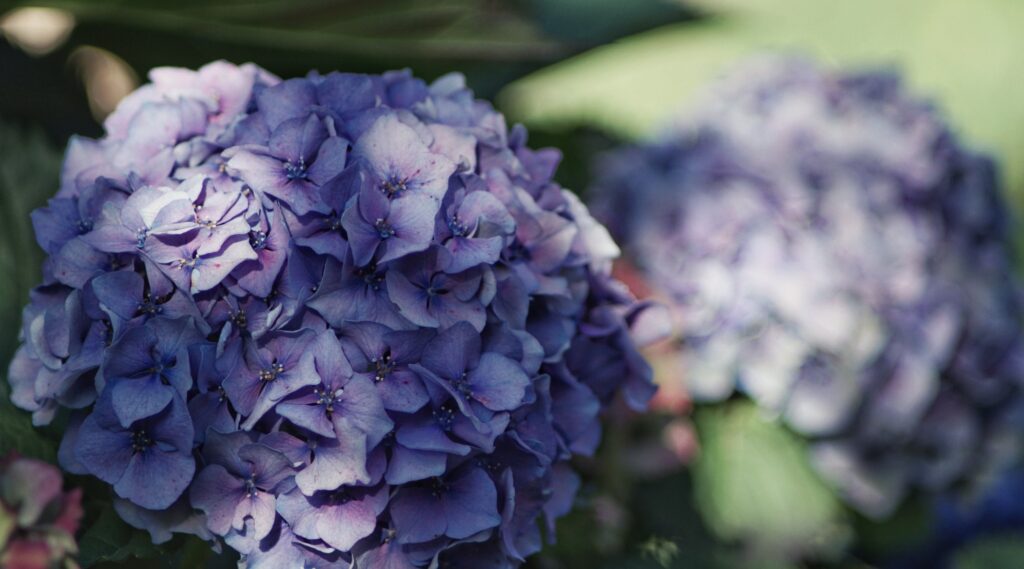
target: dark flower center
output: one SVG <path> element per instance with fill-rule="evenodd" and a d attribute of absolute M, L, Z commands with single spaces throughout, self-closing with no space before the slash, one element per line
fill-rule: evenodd
<path fill-rule="evenodd" d="M 336 212 L 332 212 L 332 214 L 324 219 L 327 226 L 330 231 L 334 231 L 338 232 L 342 231 L 342 223 L 341 216 Z"/>
<path fill-rule="evenodd" d="M 92 231 L 93 227 L 93 221 L 85 219 L 80 219 L 77 223 L 76 228 L 79 234 L 84 234 Z"/>
<path fill-rule="evenodd" d="M 477 459 L 477 465 L 491 473 L 497 473 L 504 469 L 504 463 L 499 459 L 492 456 L 482 456 Z"/>
<path fill-rule="evenodd" d="M 335 403 L 341 401 L 341 396 L 344 392 L 344 388 L 339 388 L 332 392 L 326 389 L 322 389 L 316 388 L 313 393 L 317 396 L 317 404 L 323 407 L 326 414 L 329 416 L 333 415 Z"/>
<path fill-rule="evenodd" d="M 280 293 L 276 287 L 271 289 L 270 293 L 263 299 L 265 303 L 269 306 L 277 299 Z"/>
<path fill-rule="evenodd" d="M 342 505 L 352 500 L 354 498 L 347 489 L 341 488 L 329 494 L 327 501 L 333 505 Z"/>
<path fill-rule="evenodd" d="M 371 359 L 369 371 L 374 373 L 374 381 L 378 383 L 384 381 L 393 370 L 395 365 L 391 357 L 390 349 L 385 349 L 381 356 L 376 358 Z"/>
<path fill-rule="evenodd" d="M 396 233 L 392 226 L 387 222 L 383 219 L 379 218 L 374 222 L 374 227 L 377 231 L 380 238 L 385 240 L 394 236 Z"/>
<path fill-rule="evenodd" d="M 398 197 L 403 192 L 408 190 L 408 179 L 401 179 L 396 176 L 392 176 L 382 182 L 380 186 L 381 191 L 390 199 Z"/>
<path fill-rule="evenodd" d="M 451 385 L 453 386 L 458 393 L 468 400 L 472 398 L 472 389 L 468 379 L 468 372 L 463 372 L 461 375 L 450 380 Z"/>
<path fill-rule="evenodd" d="M 107 262 L 105 268 L 107 272 L 115 271 L 121 268 L 124 264 L 117 254 L 109 254 L 107 257 Z"/>
<path fill-rule="evenodd" d="M 449 219 L 447 225 L 452 234 L 457 237 L 463 237 L 469 235 L 469 227 L 459 219 L 457 215 Z"/>
<path fill-rule="evenodd" d="M 101 321 L 105 329 L 102 332 L 102 337 L 104 346 L 109 347 L 111 346 L 113 338 L 113 331 L 112 324 L 109 320 L 105 319 Z"/>
<path fill-rule="evenodd" d="M 252 248 L 257 251 L 264 249 L 267 243 L 267 233 L 257 229 L 252 229 L 249 234 L 249 241 Z"/>
<path fill-rule="evenodd" d="M 251 498 L 255 498 L 258 496 L 259 490 L 256 485 L 255 478 L 255 473 L 245 480 L 245 494 Z"/>
<path fill-rule="evenodd" d="M 275 380 L 284 370 L 283 364 L 275 361 L 269 367 L 264 369 L 259 372 L 259 380 L 268 383 Z"/>
<path fill-rule="evenodd" d="M 376 291 L 380 290 L 380 288 L 385 279 L 384 272 L 378 272 L 376 264 L 371 264 L 364 267 L 359 268 L 354 271 L 356 276 L 363 279 L 365 285 Z"/>
<path fill-rule="evenodd" d="M 132 431 L 131 436 L 131 444 L 133 452 L 138 453 L 144 451 L 153 445 L 153 441 L 148 435 L 147 431 L 143 429 Z"/>
<path fill-rule="evenodd" d="M 516 238 L 508 247 L 506 251 L 506 257 L 509 262 L 529 262 L 532 257 L 530 250 L 520 241 Z"/>
<path fill-rule="evenodd" d="M 455 410 L 449 405 L 445 404 L 433 411 L 433 417 L 438 426 L 445 431 L 450 431 L 454 422 L 455 414 Z"/>
<path fill-rule="evenodd" d="M 238 328 L 243 329 L 247 328 L 247 314 L 243 311 L 239 311 L 231 315 L 231 320 Z"/>
<path fill-rule="evenodd" d="M 291 161 L 287 161 L 284 166 L 285 177 L 289 180 L 306 179 L 308 175 L 307 170 L 307 166 L 303 158 L 300 158 L 297 163 L 292 163 Z"/>
<path fill-rule="evenodd" d="M 160 314 L 163 312 L 163 307 L 155 301 L 150 294 L 145 294 L 142 302 L 138 303 L 136 314 L 139 315 L 143 315 L 152 316 Z"/>
<path fill-rule="evenodd" d="M 432 495 L 437 498 L 441 497 L 449 491 L 450 485 L 441 478 L 440 477 L 436 477 L 430 480 L 429 485 Z"/>

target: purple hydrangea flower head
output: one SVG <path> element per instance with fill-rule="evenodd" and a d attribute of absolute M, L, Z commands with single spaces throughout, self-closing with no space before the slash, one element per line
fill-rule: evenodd
<path fill-rule="evenodd" d="M 567 513 L 579 484 L 568 459 L 593 452 L 600 438 L 600 411 L 618 399 L 639 410 L 654 390 L 630 336 L 642 308 L 609 275 L 618 249 L 578 199 L 552 181 L 559 153 L 529 150 L 523 127 L 506 128 L 502 115 L 474 97 L 457 74 L 427 85 L 404 70 L 376 76 L 334 73 L 281 80 L 255 66 L 216 62 L 196 71 L 160 68 L 107 119 L 105 138 L 71 140 L 58 195 L 32 216 L 39 244 L 48 255 L 43 279 L 23 314 L 22 344 L 9 370 L 13 401 L 43 425 L 66 412 L 68 427 L 58 455 L 65 470 L 99 477 L 114 489 L 116 512 L 160 543 L 184 532 L 236 550 L 247 567 L 343 567 L 408 569 L 441 565 L 516 567 L 552 536 L 554 519 Z"/>
<path fill-rule="evenodd" d="M 739 391 L 811 441 L 812 462 L 852 506 L 871 516 L 885 517 L 913 490 L 943 490 L 1005 460 L 1024 375 L 1021 295 L 1012 275 L 1007 218 L 992 160 L 964 148 L 932 107 L 908 94 L 897 76 L 887 73 L 838 74 L 801 59 L 769 58 L 754 61 L 714 89 L 706 104 L 655 142 L 622 150 L 599 166 L 601 179 L 594 189 L 594 207 L 629 254 L 646 286 L 677 309 L 672 358 L 697 401 L 721 401 Z M 586 377 L 600 377 L 604 364 L 568 357 L 569 368 Z M 577 371 L 588 365 L 599 366 L 593 373 Z"/>

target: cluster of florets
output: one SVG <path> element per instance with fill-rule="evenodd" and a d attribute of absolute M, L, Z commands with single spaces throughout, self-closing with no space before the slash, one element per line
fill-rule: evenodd
<path fill-rule="evenodd" d="M 560 155 L 527 148 L 524 128 L 506 129 L 502 115 L 472 96 L 460 76 L 446 76 L 429 86 L 404 71 L 375 76 L 335 73 L 281 81 L 259 68 L 218 62 L 198 70 L 159 69 L 106 120 L 106 138 L 71 140 L 58 195 L 33 215 L 38 241 L 49 257 L 24 315 L 23 343 L 10 367 L 14 401 L 43 425 L 63 410 L 71 410 L 60 462 L 70 472 L 92 474 L 113 486 L 121 516 L 163 541 L 173 532 L 191 532 L 229 544 L 250 567 L 462 567 L 510 567 L 540 548 L 542 530 L 568 510 L 579 482 L 566 459 L 593 452 L 600 439 L 599 412 L 617 397 L 641 408 L 654 390 L 627 332 L 640 309 L 608 274 L 618 249 L 581 203 L 551 180 Z"/>
<path fill-rule="evenodd" d="M 63 491 L 63 476 L 55 466 L 38 460 L 12 455 L 0 459 L 0 567 L 15 569 L 35 569 L 78 568 L 72 557 L 77 551 L 75 536 L 82 515 L 81 490 Z"/>
<path fill-rule="evenodd" d="M 720 85 L 700 111 L 657 142 L 605 157 L 595 194 L 595 215 L 606 221 L 651 288 L 678 309 L 675 354 L 696 401 L 720 401 L 739 391 L 813 441 L 812 461 L 852 505 L 872 516 L 886 516 L 909 490 L 945 488 L 1002 459 L 1024 372 L 1021 338 L 1021 303 L 1012 275 L 1006 215 L 992 161 L 964 149 L 930 106 L 906 94 L 897 76 L 884 73 L 836 75 L 802 60 L 768 59 L 754 62 Z"/>

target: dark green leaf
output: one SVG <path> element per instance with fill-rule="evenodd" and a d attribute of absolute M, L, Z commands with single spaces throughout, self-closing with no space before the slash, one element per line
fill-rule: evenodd
<path fill-rule="evenodd" d="M 858 515 L 854 521 L 859 548 L 880 558 L 922 542 L 929 536 L 932 529 L 933 512 L 930 501 L 921 496 L 914 496 L 906 501 L 887 519 L 878 522 Z"/>
<path fill-rule="evenodd" d="M 966 548 L 955 556 L 954 569 L 1019 569 L 1024 566 L 1024 535 L 1016 534 L 1011 534 L 984 539 Z"/>
<path fill-rule="evenodd" d="M 451 71 L 464 72 L 477 93 L 491 97 L 501 85 L 532 70 L 624 34 L 686 18 L 688 14 L 671 0 L 645 0 L 634 2 L 562 0 L 495 2 L 491 0 L 229 0 L 221 3 L 204 0 L 25 0 L 21 4 L 53 7 L 71 11 L 79 22 L 69 41 L 71 45 L 87 44 L 109 50 L 126 60 L 140 75 L 157 65 L 197 66 L 211 60 L 254 61 L 283 76 L 303 75 L 311 69 L 380 72 L 387 69 L 413 67 L 417 75 L 429 79 Z M 585 22 L 563 16 L 587 13 Z"/>
<path fill-rule="evenodd" d="M 0 119 L 0 322 L 6 323 L 0 330 L 0 364 L 5 372 L 16 341 L 21 308 L 27 299 L 28 290 L 39 279 L 40 252 L 34 241 L 29 216 L 30 211 L 42 203 L 56 190 L 59 155 L 44 139 L 41 133 L 17 128 Z M 9 400 L 10 390 L 6 380 L 6 373 L 1 373 L 4 381 L 0 381 L 0 455 L 13 451 L 51 462 L 56 459 L 56 444 L 46 439 L 32 424 L 29 414 L 13 406 Z"/>
<path fill-rule="evenodd" d="M 24 455 L 53 463 L 56 459 L 56 444 L 42 436 L 38 430 L 32 425 L 29 414 L 13 406 L 8 399 L 6 385 L 3 385 L 4 389 L 0 389 L 0 435 L 0 457 L 14 451 Z"/>
<path fill-rule="evenodd" d="M 0 321 L 7 324 L 0 329 L 0 356 L 5 370 L 15 343 L 21 308 L 28 299 L 28 290 L 39 281 L 42 252 L 35 243 L 29 213 L 55 193 L 58 186 L 60 155 L 44 138 L 41 132 L 14 127 L 0 118 Z"/>
<path fill-rule="evenodd" d="M 626 3 L 619 0 L 528 0 L 541 27 L 551 36 L 580 43 L 591 43 L 598 39 L 612 38 L 659 26 L 672 21 L 677 21 L 687 14 L 682 3 L 669 0 L 632 0 Z"/>
<path fill-rule="evenodd" d="M 132 559 L 132 567 L 137 567 L 139 559 L 155 559 L 163 554 L 162 548 L 152 544 L 148 534 L 140 530 L 133 528 L 122 521 L 112 507 L 108 506 L 79 539 L 79 561 L 83 567 L 90 567 L 102 562 L 120 562 Z"/>

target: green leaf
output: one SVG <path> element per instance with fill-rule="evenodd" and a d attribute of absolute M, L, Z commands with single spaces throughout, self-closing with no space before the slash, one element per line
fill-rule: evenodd
<path fill-rule="evenodd" d="M 8 324 L 0 329 L 0 359 L 5 369 L 13 350 L 17 336 L 20 311 L 28 298 L 28 290 L 39 282 L 42 252 L 35 242 L 29 212 L 43 204 L 57 191 L 60 165 L 60 153 L 47 142 L 41 131 L 18 128 L 6 122 L 0 116 L 0 321 Z"/>
<path fill-rule="evenodd" d="M 765 419 L 754 405 L 745 400 L 700 410 L 695 416 L 701 440 L 701 455 L 693 467 L 697 505 L 709 528 L 722 540 L 745 544 L 764 561 L 806 557 L 830 557 L 840 551 L 848 540 L 849 530 L 841 504 L 810 468 L 803 441 L 776 422 Z"/>
<path fill-rule="evenodd" d="M 174 540 L 182 545 L 174 547 L 175 554 L 169 567 L 178 568 L 233 569 L 237 568 L 238 554 L 231 549 L 227 547 L 219 554 L 213 550 L 210 543 L 192 535 L 179 535 Z"/>
<path fill-rule="evenodd" d="M 206 35 L 218 30 L 233 42 L 252 45 L 275 45 L 284 49 L 313 49 L 337 53 L 357 53 L 375 56 L 397 56 L 415 60 L 434 57 L 454 57 L 469 60 L 497 60 L 550 59 L 579 46 L 594 45 L 626 32 L 679 19 L 687 14 L 680 5 L 666 0 L 639 0 L 626 7 L 614 0 L 551 0 L 516 3 L 498 3 L 485 0 L 255 0 L 234 0 L 212 3 L 205 0 L 144 0 L 128 2 L 118 0 L 34 0 L 24 4 L 50 6 L 71 11 L 83 22 L 116 22 L 155 29 L 178 28 L 184 33 Z M 582 26 L 578 14 L 585 8 L 587 13 Z"/>
<path fill-rule="evenodd" d="M 23 455 L 49 462 L 56 462 L 56 444 L 42 435 L 32 424 L 29 414 L 13 406 L 9 401 L 5 384 L 0 391 L 0 457 L 14 451 Z"/>
<path fill-rule="evenodd" d="M 0 364 L 5 371 L 13 351 L 19 328 L 21 306 L 27 301 L 29 288 L 38 281 L 41 253 L 34 241 L 29 215 L 30 210 L 45 202 L 47 197 L 56 191 L 59 168 L 59 155 L 47 142 L 39 131 L 17 128 L 0 119 L 0 321 L 7 323 L 0 331 Z M 12 406 L 5 372 L 0 384 L 0 456 L 12 451 L 50 462 L 56 460 L 56 444 L 43 436 L 32 424 L 29 414 Z"/>
<path fill-rule="evenodd" d="M 954 561 L 953 569 L 1018 569 L 1024 565 L 1024 535 L 1006 535 L 987 538 L 969 546 L 957 554 Z"/>
<path fill-rule="evenodd" d="M 526 0 L 542 29 L 551 36 L 579 43 L 597 42 L 658 26 L 687 15 L 683 3 L 670 0 L 632 0 L 625 2 L 618 0 Z"/>
<path fill-rule="evenodd" d="M 162 31 L 170 30 L 193 36 L 216 37 L 237 44 L 259 46 L 276 45 L 285 50 L 306 50 L 371 57 L 405 57 L 416 60 L 435 57 L 446 57 L 470 60 L 549 60 L 564 52 L 564 47 L 538 34 L 515 13 L 500 6 L 462 0 L 443 0 L 428 8 L 416 2 L 390 0 L 377 4 L 359 1 L 336 3 L 317 1 L 296 2 L 278 1 L 225 10 L 209 2 L 183 7 L 177 2 L 149 2 L 121 4 L 83 0 L 38 1 L 38 3 L 69 10 L 86 23 L 107 22 Z M 492 29 L 484 30 L 486 22 L 493 24 Z"/>
<path fill-rule="evenodd" d="M 635 487 L 631 507 L 633 522 L 632 532 L 640 535 L 640 541 L 635 548 L 638 557 L 649 565 L 664 560 L 664 552 L 656 551 L 666 546 L 666 539 L 677 545 L 680 552 L 669 566 L 673 568 L 728 569 L 743 567 L 732 557 L 732 553 L 710 533 L 697 509 L 694 482 L 691 473 L 684 471 L 664 478 L 645 481 Z"/>
<path fill-rule="evenodd" d="M 524 1 L 498 2 L 491 0 L 228 0 L 220 3 L 203 0 L 28 0 L 22 3 L 69 10 L 79 22 L 70 40 L 72 44 L 87 44 L 107 49 L 125 59 L 140 74 L 157 65 L 197 66 L 218 57 L 239 62 L 254 61 L 283 76 L 303 75 L 311 69 L 373 72 L 413 66 L 418 76 L 431 78 L 453 70 L 466 73 L 475 89 L 493 92 L 504 82 L 620 35 L 686 17 L 686 12 L 670 0 L 641 0 L 647 8 L 623 10 L 621 2 L 605 0 L 587 6 L 588 26 L 549 14 L 572 13 L 581 0 L 545 0 L 541 6 Z"/>
<path fill-rule="evenodd" d="M 914 495 L 904 501 L 892 515 L 883 520 L 875 520 L 855 514 L 853 522 L 859 549 L 869 553 L 878 558 L 886 557 L 915 544 L 921 544 L 928 538 L 933 529 L 934 513 L 933 502 L 921 495 Z"/>
<path fill-rule="evenodd" d="M 108 505 L 93 524 L 86 530 L 79 540 L 79 561 L 83 567 L 89 567 L 104 562 L 119 562 L 128 560 L 153 559 L 163 555 L 162 549 L 152 543 L 148 534 L 132 527 L 122 521 L 112 507 Z"/>

